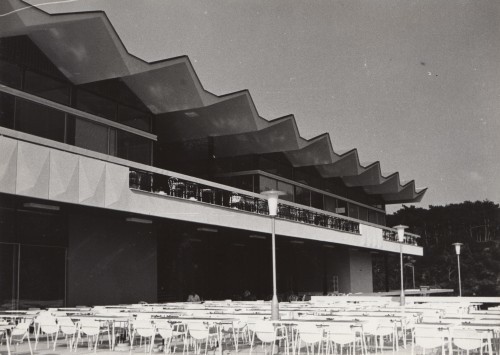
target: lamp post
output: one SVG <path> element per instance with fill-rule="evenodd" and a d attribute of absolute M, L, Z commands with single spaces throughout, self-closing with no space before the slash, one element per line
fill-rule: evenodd
<path fill-rule="evenodd" d="M 279 320 L 279 305 L 277 295 L 276 270 L 276 255 L 275 232 L 275 218 L 277 214 L 278 201 L 278 197 L 285 194 L 284 192 L 275 190 L 272 190 L 261 193 L 267 197 L 269 212 L 272 222 L 272 260 L 273 282 L 273 295 L 271 305 L 271 320 Z"/>
<path fill-rule="evenodd" d="M 410 267 L 412 270 L 412 275 L 413 285 L 413 289 L 415 289 L 415 279 L 414 264 L 411 262 L 409 262 L 405 264 L 405 266 Z"/>
<path fill-rule="evenodd" d="M 400 243 L 400 277 L 401 281 L 400 294 L 400 305 L 403 306 L 405 305 L 404 282 L 403 271 L 403 256 L 402 247 L 404 240 L 404 232 L 407 227 L 408 229 L 408 226 L 403 225 L 399 225 L 394 227 L 397 231 L 398 238 L 398 242 Z"/>
<path fill-rule="evenodd" d="M 455 246 L 455 249 L 457 257 L 458 272 L 459 288 L 459 297 L 462 297 L 461 277 L 460 262 L 460 252 L 461 246 L 464 244 L 456 242 L 458 243 L 456 243 L 451 244 Z"/>

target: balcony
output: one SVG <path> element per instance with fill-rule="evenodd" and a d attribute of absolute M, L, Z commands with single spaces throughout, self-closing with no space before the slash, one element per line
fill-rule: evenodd
<path fill-rule="evenodd" d="M 129 187 L 134 190 L 143 191 L 170 198 L 183 199 L 204 204 L 209 204 L 242 211 L 254 214 L 268 215 L 267 201 L 253 193 L 244 194 L 241 190 L 235 191 L 229 188 L 225 189 L 215 184 L 205 184 L 196 179 L 191 179 L 143 171 L 131 168 L 129 172 Z M 321 227 L 355 235 L 360 235 L 360 223 L 369 224 L 351 218 L 312 208 L 308 208 L 291 202 L 281 201 L 278 206 L 277 218 L 289 221 Z M 382 230 L 383 241 L 397 242 L 397 232 L 393 229 L 372 225 Z M 418 234 L 405 233 L 404 243 L 410 245 L 417 246 Z"/>

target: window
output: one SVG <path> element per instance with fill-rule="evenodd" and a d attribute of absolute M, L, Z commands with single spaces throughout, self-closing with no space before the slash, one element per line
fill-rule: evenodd
<path fill-rule="evenodd" d="M 334 198 L 330 196 L 325 196 L 324 201 L 324 208 L 327 212 L 328 211 L 335 213 L 336 212 L 337 204 L 337 199 Z"/>
<path fill-rule="evenodd" d="M 9 94 L 0 93 L 0 126 L 8 128 L 13 129 L 14 125 L 14 116 L 15 98 Z"/>
<path fill-rule="evenodd" d="M 277 181 L 274 179 L 269 178 L 265 176 L 259 176 L 259 192 L 262 192 L 272 190 L 276 190 L 277 188 Z"/>
<path fill-rule="evenodd" d="M 25 91 L 46 99 L 66 105 L 70 105 L 70 86 L 63 82 L 31 71 L 26 71 L 25 75 L 24 84 Z"/>
<path fill-rule="evenodd" d="M 338 275 L 333 275 L 331 279 L 330 292 L 333 293 L 339 293 L 339 280 Z"/>
<path fill-rule="evenodd" d="M 151 142 L 147 139 L 121 130 L 117 130 L 117 157 L 149 165 L 151 162 Z"/>
<path fill-rule="evenodd" d="M 295 201 L 296 203 L 308 206 L 312 205 L 311 204 L 311 199 L 310 190 L 301 187 L 295 186 Z"/>
<path fill-rule="evenodd" d="M 347 202 L 339 199 L 337 203 L 336 213 L 342 215 L 347 216 L 348 212 L 347 207 Z"/>
<path fill-rule="evenodd" d="M 13 88 L 21 89 L 22 81 L 22 72 L 21 68 L 16 65 L 0 59 L 0 83 Z"/>
<path fill-rule="evenodd" d="M 348 216 L 354 218 L 358 219 L 359 217 L 359 210 L 357 205 L 353 203 L 350 203 L 348 204 L 349 212 Z"/>
<path fill-rule="evenodd" d="M 311 206 L 318 209 L 323 209 L 324 207 L 323 198 L 323 194 L 317 192 L 311 191 Z"/>
<path fill-rule="evenodd" d="M 89 113 L 106 118 L 111 120 L 115 120 L 116 116 L 116 103 L 104 98 L 83 90 L 77 90 L 77 97 L 76 108 Z"/>
<path fill-rule="evenodd" d="M 280 192 L 281 191 L 285 192 L 285 195 L 281 196 L 280 195 L 280 199 L 287 201 L 293 202 L 294 200 L 294 189 L 293 185 L 283 182 L 279 181 L 277 183 L 277 188 Z"/>
<path fill-rule="evenodd" d="M 108 128 L 102 125 L 72 116 L 70 116 L 68 120 L 68 128 L 67 139 L 68 144 L 98 152 L 108 154 Z"/>
<path fill-rule="evenodd" d="M 151 117 L 147 114 L 143 112 L 122 105 L 118 105 L 117 121 L 128 126 L 136 128 L 144 131 L 151 132 Z"/>
<path fill-rule="evenodd" d="M 18 98 L 17 100 L 15 124 L 15 129 L 27 133 L 41 137 L 61 142 L 64 142 L 65 118 L 65 113 L 51 108 L 49 107 Z"/>

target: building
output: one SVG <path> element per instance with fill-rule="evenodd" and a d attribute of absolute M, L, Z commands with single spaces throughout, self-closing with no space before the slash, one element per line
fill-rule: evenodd
<path fill-rule="evenodd" d="M 192 289 L 209 300 L 239 296 L 247 288 L 261 299 L 271 295 L 271 223 L 261 191 L 272 189 L 285 190 L 276 224 L 279 293 L 372 292 L 372 255 L 399 252 L 400 244 L 395 242 L 394 230 L 385 226 L 385 206 L 392 203 L 419 202 L 426 190 L 416 190 L 414 181 L 402 185 L 398 173 L 382 176 L 379 162 L 363 166 L 355 149 L 341 154 L 334 151 L 328 133 L 307 141 L 300 136 L 293 115 L 269 121 L 259 116 L 247 90 L 219 97 L 204 90 L 187 56 L 149 63 L 129 54 L 104 12 L 64 13 L 64 4 L 38 7 L 28 7 L 29 1 L 7 0 L 0 3 L 0 113 L 0 293 L 2 308 L 59 305 L 88 305 L 148 301 L 183 300 Z M 422 256 L 416 235 L 406 234 L 403 253 Z"/>

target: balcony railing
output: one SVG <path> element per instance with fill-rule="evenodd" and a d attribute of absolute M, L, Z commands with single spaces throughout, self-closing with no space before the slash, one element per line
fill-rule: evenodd
<path fill-rule="evenodd" d="M 159 195 L 167 196 L 216 205 L 248 212 L 266 215 L 268 211 L 267 201 L 251 193 L 246 194 L 240 190 L 237 191 L 226 189 L 179 177 L 130 169 L 129 182 L 130 188 L 154 193 Z M 322 213 L 315 210 L 300 207 L 292 203 L 282 202 L 279 205 L 277 218 L 331 229 L 354 234 L 360 234 L 360 223 L 354 220 L 326 212 Z M 397 241 L 396 231 L 382 228 L 383 238 L 387 241 Z M 404 244 L 416 245 L 418 236 L 406 233 Z"/>
<path fill-rule="evenodd" d="M 389 229 L 383 229 L 383 238 L 385 241 L 398 242 L 398 238 L 397 231 Z M 405 233 L 403 243 L 413 245 L 418 245 L 417 241 L 420 237 L 417 235 L 409 233 Z"/>

